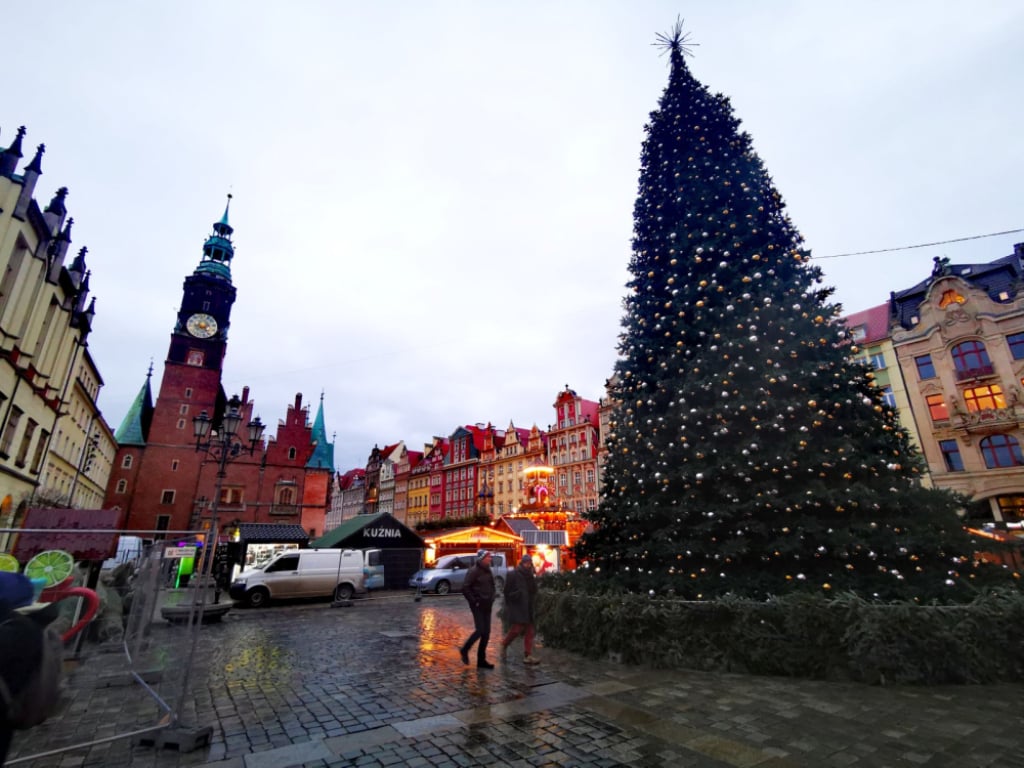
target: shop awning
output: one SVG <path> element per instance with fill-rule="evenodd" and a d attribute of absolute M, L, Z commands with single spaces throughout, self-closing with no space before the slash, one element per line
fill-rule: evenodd
<path fill-rule="evenodd" d="M 252 523 L 239 523 L 239 540 L 245 544 L 260 543 L 297 543 L 304 546 L 309 540 L 309 534 L 299 524 L 274 524 Z"/>

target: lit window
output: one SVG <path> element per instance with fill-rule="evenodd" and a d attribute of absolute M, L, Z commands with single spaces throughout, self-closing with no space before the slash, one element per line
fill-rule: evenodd
<path fill-rule="evenodd" d="M 928 379 L 936 377 L 936 373 L 930 353 L 915 358 L 915 360 L 920 380 Z"/>
<path fill-rule="evenodd" d="M 960 304 L 965 303 L 966 299 L 955 290 L 950 289 L 945 291 L 942 296 L 939 303 L 939 308 L 944 308 L 953 303 Z"/>
<path fill-rule="evenodd" d="M 949 413 L 942 394 L 935 394 L 926 396 L 926 401 L 932 421 L 943 421 L 949 419 Z"/>
<path fill-rule="evenodd" d="M 944 440 L 939 442 L 940 449 L 944 459 L 947 470 L 951 472 L 964 471 L 964 467 L 958 444 L 956 440 Z"/>
<path fill-rule="evenodd" d="M 968 412 L 973 412 L 1007 407 L 1000 385 L 991 385 L 989 386 L 981 386 L 965 390 L 963 395 Z"/>
<path fill-rule="evenodd" d="M 979 445 L 987 468 L 991 469 L 995 468 L 1012 467 L 1024 465 L 1024 456 L 1022 456 L 1018 441 L 1014 437 L 1007 435 L 992 435 L 981 440 Z"/>

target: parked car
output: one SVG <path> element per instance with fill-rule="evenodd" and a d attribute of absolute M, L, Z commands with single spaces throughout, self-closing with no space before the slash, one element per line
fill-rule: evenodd
<path fill-rule="evenodd" d="M 409 586 L 424 591 L 433 592 L 442 595 L 455 591 L 461 591 L 466 574 L 476 561 L 476 553 L 459 553 L 442 556 L 432 566 L 418 571 L 410 578 Z M 507 565 L 504 553 L 494 553 L 491 565 L 497 591 L 502 592 L 507 574 Z"/>
<path fill-rule="evenodd" d="M 324 549 L 300 549 L 281 552 L 262 565 L 240 572 L 231 584 L 229 594 L 232 599 L 247 602 L 250 607 L 263 607 L 272 599 L 286 598 L 329 597 L 341 601 L 350 599 L 354 594 L 365 592 L 364 553 L 358 550 Z"/>

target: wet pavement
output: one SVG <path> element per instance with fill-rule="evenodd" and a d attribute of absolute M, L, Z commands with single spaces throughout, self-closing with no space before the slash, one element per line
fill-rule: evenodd
<path fill-rule="evenodd" d="M 179 716 L 185 732 L 211 727 L 210 741 L 195 749 L 179 749 L 183 739 L 162 747 L 121 736 L 155 725 L 160 713 L 151 695 L 125 673 L 128 663 L 116 644 L 86 647 L 80 662 L 69 672 L 62 710 L 46 724 L 15 736 L 9 766 L 131 766 L 249 768 L 364 766 L 635 766 L 747 768 L 930 766 L 1024 768 L 1024 685 L 944 687 L 886 687 L 701 672 L 654 670 L 592 660 L 540 646 L 540 666 L 523 665 L 521 640 L 510 649 L 508 663 L 498 663 L 494 637 L 491 655 L 498 668 L 486 671 L 462 665 L 456 648 L 471 630 L 472 620 L 461 596 L 427 597 L 418 603 L 407 594 L 394 594 L 338 608 L 322 603 L 280 605 L 261 610 L 233 609 L 220 623 L 201 627 L 190 673 L 191 691 Z M 189 646 L 186 628 L 161 623 L 153 629 L 154 659 L 171 647 Z M 86 749 L 68 746 L 115 737 Z M 24 757 L 50 750 L 55 754 L 30 760 Z"/>

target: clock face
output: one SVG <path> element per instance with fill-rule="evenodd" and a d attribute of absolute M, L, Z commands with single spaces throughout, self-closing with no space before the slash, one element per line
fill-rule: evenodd
<path fill-rule="evenodd" d="M 210 314 L 198 313 L 189 317 L 186 324 L 188 332 L 195 337 L 200 338 L 208 338 L 212 336 L 216 333 L 218 328 L 216 320 Z"/>

